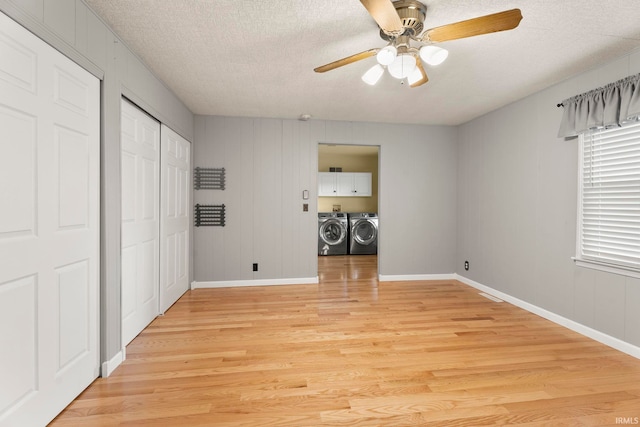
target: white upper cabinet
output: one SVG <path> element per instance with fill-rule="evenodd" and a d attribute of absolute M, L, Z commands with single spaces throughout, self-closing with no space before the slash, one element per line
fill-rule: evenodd
<path fill-rule="evenodd" d="M 320 172 L 318 175 L 318 196 L 337 196 L 337 180 L 336 173 L 330 172 Z"/>
<path fill-rule="evenodd" d="M 372 196 L 372 173 L 353 173 L 353 191 L 352 196 Z"/>
<path fill-rule="evenodd" d="M 321 172 L 318 175 L 318 196 L 341 197 L 370 197 L 372 194 L 372 187 L 371 183 L 372 175 L 370 172 Z"/>

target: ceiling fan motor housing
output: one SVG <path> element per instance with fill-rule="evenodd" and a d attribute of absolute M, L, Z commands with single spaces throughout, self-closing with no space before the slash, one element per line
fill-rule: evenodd
<path fill-rule="evenodd" d="M 404 29 L 402 36 L 414 37 L 418 35 L 423 31 L 424 27 L 423 23 L 426 15 L 426 6 L 422 3 L 416 0 L 400 0 L 398 1 L 392 2 L 402 22 Z M 380 30 L 380 37 L 388 42 L 395 38 Z"/>

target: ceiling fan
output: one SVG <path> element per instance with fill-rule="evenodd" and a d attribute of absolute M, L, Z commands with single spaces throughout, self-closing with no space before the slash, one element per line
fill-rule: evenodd
<path fill-rule="evenodd" d="M 418 0 L 360 0 L 380 28 L 380 37 L 389 43 L 385 47 L 370 49 L 315 68 L 314 72 L 323 73 L 376 55 L 378 63 L 369 69 L 362 77 L 365 82 L 372 85 L 376 83 L 384 73 L 385 66 L 393 77 L 403 80 L 406 78 L 411 88 L 421 86 L 428 80 L 422 61 L 430 65 L 438 65 L 446 59 L 449 52 L 435 45 L 435 43 L 443 42 L 517 28 L 522 18 L 521 11 L 517 9 L 508 10 L 430 29 L 423 32 L 427 7 Z M 412 41 L 422 45 L 418 48 L 410 45 Z"/>

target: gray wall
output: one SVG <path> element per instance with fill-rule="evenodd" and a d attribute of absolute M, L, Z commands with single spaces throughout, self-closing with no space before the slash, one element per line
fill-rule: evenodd
<path fill-rule="evenodd" d="M 125 95 L 155 117 L 189 140 L 193 140 L 193 115 L 164 84 L 151 73 L 146 67 L 98 17 L 80 0 L 0 0 L 0 10 L 15 20 L 102 80 L 101 91 L 102 126 L 101 157 L 102 166 L 101 177 L 102 234 L 101 243 L 102 269 L 101 274 L 101 361 L 109 360 L 121 350 L 120 269 L 120 97 Z"/>
<path fill-rule="evenodd" d="M 302 211 L 302 192 L 305 188 L 312 192 L 315 181 L 308 171 L 314 170 L 318 160 L 314 156 L 312 138 L 318 123 L 267 119 L 231 118 L 195 116 L 194 167 L 224 167 L 226 171 L 226 190 L 198 190 L 193 193 L 194 203 L 207 204 L 226 204 L 226 227 L 195 227 L 193 245 L 194 281 L 222 281 L 294 278 L 308 277 L 315 268 L 312 223 L 316 201 L 311 197 L 309 212 Z M 253 262 L 260 264 L 258 272 L 251 271 Z"/>
<path fill-rule="evenodd" d="M 194 229 L 194 279 L 199 282 L 295 278 L 315 278 L 317 274 L 317 145 L 321 142 L 330 143 L 380 146 L 379 191 L 380 235 L 380 274 L 392 275 L 453 273 L 456 241 L 456 129 L 452 127 L 380 124 L 313 120 L 306 122 L 295 120 L 195 116 L 194 166 L 227 168 L 227 187 L 226 191 L 204 190 L 194 192 L 194 203 L 225 204 L 227 211 L 226 227 L 202 227 Z M 309 212 L 302 212 L 302 193 L 305 189 L 310 191 Z M 253 262 L 259 262 L 259 271 L 255 273 L 250 269 Z"/>
<path fill-rule="evenodd" d="M 458 234 L 456 268 L 461 275 L 534 305 L 634 345 L 640 346 L 640 280 L 576 266 L 571 259 L 576 250 L 577 182 L 578 141 L 556 138 L 563 110 L 555 105 L 569 97 L 640 72 L 640 50 L 606 65 L 575 77 L 459 127 L 458 158 Z M 464 260 L 469 260 L 471 268 L 467 273 L 463 268 Z"/>

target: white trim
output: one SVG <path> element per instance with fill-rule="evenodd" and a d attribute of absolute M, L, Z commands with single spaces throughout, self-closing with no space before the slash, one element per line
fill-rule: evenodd
<path fill-rule="evenodd" d="M 236 287 L 259 286 L 275 286 L 282 285 L 305 284 L 318 284 L 319 280 L 318 277 L 309 277 L 307 278 L 294 278 L 272 279 L 248 280 L 218 281 L 211 281 L 201 282 L 195 281 L 191 283 L 191 289 L 216 288 Z"/>
<path fill-rule="evenodd" d="M 457 280 L 463 283 L 521 308 L 574 331 L 636 358 L 640 359 L 640 348 L 634 345 L 611 336 L 569 319 L 499 291 L 459 275 L 455 274 Z"/>
<path fill-rule="evenodd" d="M 633 121 L 627 121 L 619 127 L 590 129 L 579 134 L 578 198 L 576 246 L 576 259 L 583 263 L 582 267 L 591 268 L 632 277 L 640 277 L 640 266 L 638 262 L 638 252 L 625 237 L 636 230 L 637 213 L 633 207 L 624 201 L 619 201 L 620 186 L 627 186 L 638 172 L 638 167 L 635 163 L 636 151 L 640 146 L 637 139 L 640 134 L 640 123 Z M 613 234 L 609 231 L 612 226 L 617 230 Z"/>
<path fill-rule="evenodd" d="M 385 275 L 379 274 L 379 282 L 396 281 L 419 281 L 442 280 L 456 280 L 457 275 L 453 273 L 449 274 L 427 274 L 405 275 Z"/>
<path fill-rule="evenodd" d="M 625 268 L 621 266 L 616 266 L 596 261 L 572 257 L 572 260 L 575 262 L 576 266 L 593 269 L 610 273 L 629 277 L 640 278 L 640 271 L 630 268 Z"/>
<path fill-rule="evenodd" d="M 123 363 L 126 358 L 126 347 L 121 349 L 116 355 L 109 360 L 102 363 L 101 372 L 101 377 L 105 378 L 111 375 L 118 366 Z"/>

